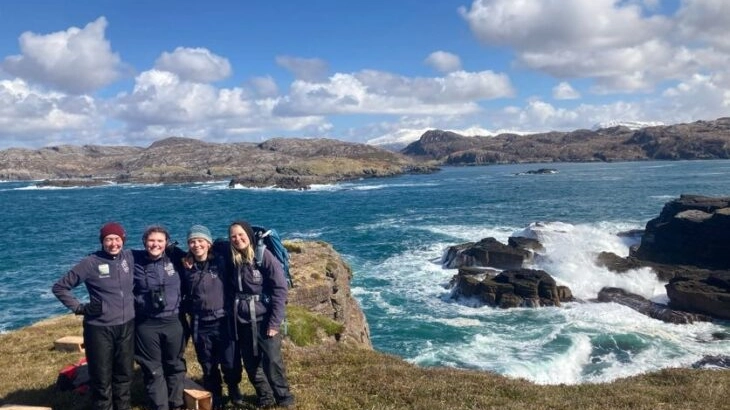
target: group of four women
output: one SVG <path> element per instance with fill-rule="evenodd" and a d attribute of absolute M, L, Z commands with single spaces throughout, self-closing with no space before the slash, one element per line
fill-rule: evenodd
<path fill-rule="evenodd" d="M 212 393 L 214 409 L 223 408 L 222 383 L 227 385 L 229 401 L 236 406 L 244 403 L 238 386 L 244 369 L 256 392 L 258 407 L 294 407 L 294 399 L 286 379 L 282 357 L 280 328 L 284 317 L 288 288 L 281 264 L 267 249 L 257 261 L 254 231 L 247 221 L 235 221 L 229 227 L 229 239 L 215 241 L 206 226 L 192 225 L 187 236 L 188 252 L 170 244 L 169 232 L 162 226 L 148 226 L 143 235 L 144 250 L 125 250 L 126 232 L 119 223 L 111 222 L 101 226 L 100 234 L 101 249 L 85 257 L 54 284 L 52 291 L 65 306 L 83 317 L 83 332 L 94 409 L 115 410 L 131 410 L 131 388 L 134 358 L 142 370 L 149 407 L 156 410 L 184 409 L 183 394 L 186 367 L 183 355 L 188 337 L 192 337 L 198 361 L 202 367 L 204 388 Z M 89 296 L 89 303 L 80 303 L 71 290 L 82 283 L 86 285 Z"/>

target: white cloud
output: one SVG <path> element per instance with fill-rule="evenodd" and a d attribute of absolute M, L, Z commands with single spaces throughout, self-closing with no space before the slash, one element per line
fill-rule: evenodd
<path fill-rule="evenodd" d="M 264 77 L 255 77 L 249 80 L 251 85 L 255 91 L 257 95 L 264 97 L 274 97 L 278 95 L 279 91 L 278 86 L 272 76 L 266 76 Z"/>
<path fill-rule="evenodd" d="M 328 124 L 322 117 L 305 115 L 291 118 L 272 116 L 272 110 L 276 103 L 274 99 L 253 100 L 243 88 L 217 88 L 211 85 L 197 82 L 184 81 L 175 73 L 158 70 L 149 70 L 137 76 L 133 90 L 130 94 L 123 93 L 109 103 L 110 115 L 126 124 L 131 138 L 140 141 L 150 142 L 158 138 L 174 135 L 195 137 L 221 141 L 271 130 L 289 131 L 326 129 Z"/>
<path fill-rule="evenodd" d="M 313 58 L 300 58 L 288 56 L 278 56 L 276 59 L 276 63 L 290 71 L 294 75 L 296 79 L 306 81 L 319 81 L 326 78 L 328 70 L 328 65 L 324 60 Z"/>
<path fill-rule="evenodd" d="M 299 81 L 293 83 L 287 96 L 283 98 L 276 111 L 279 115 L 326 114 L 393 114 L 397 115 L 412 114 L 425 115 L 429 114 L 448 115 L 469 113 L 479 111 L 477 101 L 511 96 L 514 92 L 507 76 L 487 71 L 472 73 L 461 71 L 451 73 L 444 77 L 428 78 L 411 78 L 373 70 L 366 70 L 352 74 L 336 74 L 326 82 L 315 83 Z"/>
<path fill-rule="evenodd" d="M 645 12 L 642 6 L 652 9 L 657 7 L 656 1 L 574 0 L 541 1 L 537 0 L 475 0 L 469 9 L 461 8 L 460 12 L 477 38 L 486 45 L 510 47 L 514 49 L 517 63 L 525 67 L 541 71 L 559 78 L 593 78 L 596 83 L 594 90 L 602 93 L 648 91 L 664 80 L 685 78 L 708 64 L 699 56 L 706 55 L 705 46 L 725 47 L 730 44 L 728 29 L 730 25 L 730 3 L 723 0 L 701 0 L 687 1 L 677 16 L 662 16 Z M 678 24 L 682 29 L 683 39 L 675 28 Z M 712 60 L 728 61 L 726 56 Z"/>
<path fill-rule="evenodd" d="M 580 93 L 573 88 L 569 83 L 565 82 L 561 82 L 553 88 L 553 98 L 557 100 L 562 100 L 575 99 L 580 98 Z"/>
<path fill-rule="evenodd" d="M 677 14 L 678 23 L 678 27 L 682 36 L 686 39 L 691 40 L 698 40 L 717 48 L 726 53 L 730 52 L 730 3 L 726 0 L 687 0 L 682 2 L 682 6 Z"/>
<path fill-rule="evenodd" d="M 212 53 L 208 49 L 202 48 L 192 48 L 178 47 L 171 53 L 165 52 L 159 57 L 155 63 L 155 68 L 159 70 L 168 71 L 177 74 L 182 80 L 205 83 L 217 81 L 224 79 L 230 76 L 232 71 L 230 63 L 227 59 Z"/>
<path fill-rule="evenodd" d="M 123 95 L 117 99 L 117 115 L 125 120 L 138 124 L 187 123 L 201 120 L 216 112 L 220 113 L 225 107 L 228 114 L 245 115 L 249 113 L 250 107 L 244 102 L 239 102 L 235 94 L 241 90 L 218 90 L 211 85 L 184 81 L 176 74 L 169 71 L 151 70 L 142 73 L 137 77 L 133 92 L 128 95 Z M 224 107 L 219 106 L 222 102 Z"/>
<path fill-rule="evenodd" d="M 461 70 L 461 61 L 458 55 L 443 51 L 437 51 L 432 53 L 426 58 L 425 63 L 442 73 L 448 73 Z"/>
<path fill-rule="evenodd" d="M 727 117 L 730 112 L 730 75 L 726 74 L 704 75 L 696 74 L 689 79 L 665 90 L 662 94 L 661 108 L 663 112 L 672 113 L 671 123 L 675 123 L 679 120 L 684 121 L 690 121 L 696 118 L 708 118 Z"/>
<path fill-rule="evenodd" d="M 112 52 L 110 44 L 105 37 L 107 22 L 103 16 L 81 29 L 74 27 L 67 30 L 45 35 L 25 31 L 19 38 L 21 54 L 7 57 L 2 64 L 3 69 L 8 73 L 28 81 L 70 93 L 79 94 L 92 92 L 117 80 L 121 75 L 121 61 L 118 55 Z"/>
<path fill-rule="evenodd" d="M 28 83 L 21 79 L 0 81 L 0 136 L 5 140 L 12 140 L 19 146 L 34 145 L 44 145 L 50 141 L 62 141 L 70 135 L 74 135 L 74 143 L 79 144 L 95 142 L 95 138 L 85 139 L 83 135 L 92 135 L 100 131 L 101 123 L 95 103 L 89 96 L 71 96 L 57 92 L 45 92 L 32 88 Z"/>

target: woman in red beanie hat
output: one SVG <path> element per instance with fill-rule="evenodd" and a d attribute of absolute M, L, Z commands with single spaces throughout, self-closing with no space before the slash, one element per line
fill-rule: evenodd
<path fill-rule="evenodd" d="M 78 315 L 83 315 L 83 331 L 85 351 L 89 370 L 92 404 L 94 410 L 131 410 L 131 384 L 133 375 L 134 331 L 133 269 L 134 263 L 132 252 L 123 248 L 127 233 L 118 222 L 109 222 L 101 227 L 99 237 L 102 249 L 84 258 L 55 283 L 52 288 L 54 295 L 67 307 Z M 85 284 L 89 297 L 89 303 L 80 303 L 71 291 L 81 283 Z"/>

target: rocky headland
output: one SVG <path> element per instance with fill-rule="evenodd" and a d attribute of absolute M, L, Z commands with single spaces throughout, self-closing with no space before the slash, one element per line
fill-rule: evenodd
<path fill-rule="evenodd" d="M 342 331 L 331 336 L 322 334 L 320 341 L 327 343 L 345 343 L 365 348 L 372 349 L 369 328 L 365 316 L 358 303 L 352 295 L 350 285 L 352 277 L 352 270 L 330 244 L 325 242 L 293 241 L 285 241 L 285 245 L 290 255 L 290 261 L 293 284 L 289 291 L 289 304 L 300 306 L 311 312 L 328 318 L 342 325 Z"/>
<path fill-rule="evenodd" d="M 181 183 L 215 181 L 229 181 L 229 186 L 274 187 L 290 189 L 307 189 L 313 184 L 325 184 L 354 179 L 392 176 L 407 173 L 433 172 L 438 168 L 397 153 L 372 146 L 327 139 L 274 139 L 259 143 L 211 143 L 189 138 L 170 137 L 156 142 L 145 148 L 139 147 L 90 145 L 82 146 L 62 145 L 35 150 L 23 149 L 9 149 L 0 151 L 0 180 L 42 180 L 43 186 L 86 186 L 110 183 Z"/>
<path fill-rule="evenodd" d="M 516 163 L 593 162 L 656 160 L 730 159 L 730 116 L 710 121 L 698 121 L 694 123 L 646 127 L 635 131 L 624 126 L 592 130 L 581 129 L 569 132 L 550 132 L 527 135 L 506 134 L 470 137 L 447 131 L 433 130 L 424 133 L 419 140 L 408 145 L 400 152 L 411 157 L 432 160 L 444 165 L 478 165 Z"/>

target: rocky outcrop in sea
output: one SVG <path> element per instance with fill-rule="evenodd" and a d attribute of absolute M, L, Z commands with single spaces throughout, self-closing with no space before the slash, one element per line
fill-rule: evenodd
<path fill-rule="evenodd" d="M 619 274 L 635 269 L 647 267 L 661 280 L 668 282 L 665 286 L 669 301 L 668 305 L 657 303 L 619 288 L 603 288 L 595 301 L 620 303 L 646 315 L 666 322 L 679 324 L 718 319 L 730 320 L 730 236 L 730 197 L 710 197 L 698 195 L 681 195 L 678 199 L 668 202 L 658 217 L 649 221 L 644 231 L 627 233 L 633 236 L 640 235 L 640 245 L 632 248 L 628 257 L 621 257 L 609 252 L 601 252 L 596 259 L 597 264 Z M 548 272 L 526 268 L 544 250 L 537 240 L 529 238 L 511 237 L 507 246 L 492 238 L 451 246 L 442 254 L 442 268 L 459 270 L 451 281 L 453 296 L 474 298 L 487 305 L 501 307 L 526 307 L 559 306 L 561 302 L 574 300 L 569 288 L 557 285 Z"/>
<path fill-rule="evenodd" d="M 507 246 L 491 237 L 475 242 L 469 242 L 449 247 L 444 253 L 441 263 L 443 268 L 458 268 L 458 273 L 451 279 L 452 297 L 457 299 L 466 298 L 477 299 L 479 303 L 501 308 L 559 306 L 563 302 L 574 301 L 571 290 L 565 286 L 558 286 L 554 278 L 545 271 L 523 268 L 525 264 L 532 262 L 535 251 L 543 250 L 542 245 L 534 239 L 521 237 L 509 238 Z"/>
<path fill-rule="evenodd" d="M 665 204 L 659 216 L 649 221 L 638 246 L 631 249 L 629 256 L 625 258 L 609 253 L 604 253 L 598 256 L 598 263 L 618 273 L 642 267 L 649 267 L 655 272 L 659 279 L 667 281 L 666 289 L 670 308 L 720 319 L 730 319 L 730 253 L 727 248 L 730 241 L 730 197 L 713 197 L 685 194 Z"/>

